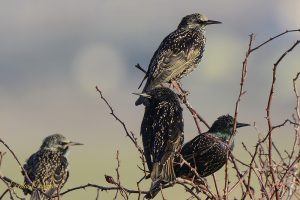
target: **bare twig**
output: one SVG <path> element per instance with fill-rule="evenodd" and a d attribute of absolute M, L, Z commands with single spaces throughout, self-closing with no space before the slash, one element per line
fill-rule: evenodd
<path fill-rule="evenodd" d="M 277 35 L 270 38 L 264 42 L 258 45 L 250 50 L 252 52 L 267 44 L 268 43 L 277 38 L 291 32 L 300 32 L 300 29 L 295 29 L 291 30 L 287 30 Z"/>
<path fill-rule="evenodd" d="M 116 116 L 112 107 L 103 95 L 101 90 L 96 85 L 96 89 L 99 94 L 101 98 L 105 103 L 108 107 L 110 111 L 110 113 L 122 126 L 126 134 L 130 139 L 138 150 L 140 152 L 142 161 L 144 163 L 145 161 L 143 154 L 144 155 L 142 148 L 138 145 L 137 139 L 132 131 L 128 131 L 128 130 L 125 124 L 120 118 Z"/>
<path fill-rule="evenodd" d="M 24 174 L 24 177 L 27 179 L 28 183 L 32 184 L 32 182 L 29 177 L 26 171 L 23 167 L 16 155 L 12 149 L 0 138 L 0 143 L 2 143 L 9 151 L 13 156 L 14 158 L 17 162 L 21 169 Z"/>
<path fill-rule="evenodd" d="M 248 59 L 251 53 L 251 50 L 252 44 L 254 40 L 254 34 L 250 34 L 250 38 L 248 46 L 248 49 L 245 56 L 242 66 L 242 71 L 241 75 L 240 88 L 238 97 L 235 105 L 234 120 L 233 132 L 235 135 L 236 130 L 237 118 L 239 106 L 239 104 L 241 100 L 242 95 L 246 94 L 245 93 L 244 88 L 243 90 L 245 80 L 246 78 L 247 73 L 247 69 Z"/>
<path fill-rule="evenodd" d="M 66 194 L 76 190 L 89 188 L 89 187 L 98 189 L 102 191 L 120 190 L 124 189 L 127 193 L 132 194 L 140 194 L 138 193 L 146 194 L 149 192 L 145 191 L 141 191 L 129 189 L 122 187 L 124 188 L 118 187 L 110 187 L 102 186 L 94 184 L 91 184 L 90 183 L 80 186 L 69 189 L 61 193 L 60 192 L 60 196 L 66 195 Z M 57 196 L 53 196 L 53 198 L 55 197 Z"/>
<path fill-rule="evenodd" d="M 269 131 L 268 138 L 269 145 L 268 150 L 269 163 L 270 171 L 271 175 L 275 190 L 276 200 L 278 200 L 280 199 L 279 194 L 279 190 L 277 180 L 274 171 L 272 160 L 272 130 L 273 130 L 271 118 L 271 105 L 274 92 L 274 90 L 276 79 L 276 74 L 277 68 L 279 64 L 285 56 L 295 48 L 300 42 L 300 41 L 297 41 L 297 42 L 293 44 L 291 48 L 284 52 L 276 62 L 274 65 L 273 70 L 272 82 L 267 105 L 266 109 L 267 115 L 267 119 Z"/>

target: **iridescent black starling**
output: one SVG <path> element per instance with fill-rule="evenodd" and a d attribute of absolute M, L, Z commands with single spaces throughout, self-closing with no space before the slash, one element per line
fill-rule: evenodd
<path fill-rule="evenodd" d="M 196 169 L 200 177 L 205 177 L 210 175 L 221 169 L 226 162 L 228 149 L 229 150 L 233 148 L 233 142 L 229 142 L 229 140 L 233 135 L 233 130 L 234 120 L 232 116 L 228 115 L 225 115 L 220 117 L 215 121 L 211 127 L 208 132 L 197 135 L 195 138 L 185 144 L 182 149 L 181 154 L 186 161 L 190 163 L 192 167 Z M 178 177 L 187 178 L 192 179 L 195 175 L 187 165 L 180 166 L 176 164 L 175 168 L 177 178 Z M 237 128 L 248 126 L 250 124 L 241 123 L 237 123 Z"/>
<path fill-rule="evenodd" d="M 222 22 L 208 20 L 206 16 L 197 13 L 185 16 L 181 21 L 176 30 L 171 33 L 163 40 L 158 48 L 155 52 L 152 58 L 148 67 L 148 70 L 141 84 L 147 77 L 147 81 L 142 92 L 146 92 L 160 85 L 160 84 L 178 80 L 188 74 L 196 68 L 202 57 L 205 47 L 206 39 L 204 35 L 206 25 L 214 24 L 218 24 Z M 138 105 L 142 104 L 143 98 L 144 97 L 140 97 L 135 104 Z"/>
<path fill-rule="evenodd" d="M 25 177 L 25 185 L 33 191 L 31 195 L 31 200 L 49 199 L 40 192 L 41 191 L 49 196 L 53 195 L 64 186 L 69 176 L 68 165 L 68 161 L 67 154 L 70 146 L 77 145 L 82 145 L 79 143 L 71 142 L 62 135 L 60 134 L 55 134 L 49 136 L 45 138 L 42 145 L 38 151 L 30 156 L 26 163 L 24 167 L 29 177 L 32 182 L 32 186 Z"/>
<path fill-rule="evenodd" d="M 160 87 L 149 91 L 140 95 L 146 98 L 143 102 L 145 106 L 145 111 L 143 120 L 141 126 L 141 132 L 143 143 L 145 156 L 148 167 L 151 173 L 152 185 L 150 190 L 161 183 L 168 183 L 174 181 L 176 178 L 173 166 L 174 157 L 181 149 L 183 141 L 183 122 L 182 109 L 177 95 L 171 89 Z"/>

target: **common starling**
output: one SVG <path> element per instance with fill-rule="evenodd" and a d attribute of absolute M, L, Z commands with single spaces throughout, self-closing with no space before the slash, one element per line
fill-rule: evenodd
<path fill-rule="evenodd" d="M 146 98 L 143 102 L 145 109 L 144 117 L 141 126 L 141 132 L 143 143 L 145 156 L 148 168 L 151 173 L 152 184 L 150 190 L 157 187 L 161 183 L 168 183 L 174 181 L 176 178 L 173 166 L 174 157 L 181 149 L 183 141 L 183 126 L 184 126 L 182 113 L 182 109 L 179 102 L 178 95 L 168 88 L 162 87 L 158 87 L 140 95 Z"/>
<path fill-rule="evenodd" d="M 200 177 L 205 177 L 210 175 L 214 173 L 224 166 L 227 160 L 227 152 L 233 148 L 233 143 L 228 141 L 233 135 L 233 130 L 234 120 L 232 116 L 228 115 L 224 115 L 219 117 L 212 125 L 208 132 L 197 135 L 195 138 L 185 144 L 181 150 L 181 154 L 186 161 L 189 162 L 192 167 L 196 169 Z M 193 179 L 195 175 L 188 166 L 184 164 L 183 166 L 175 165 L 175 170 L 176 176 L 189 179 Z M 251 125 L 249 124 L 241 123 L 237 123 L 237 128 Z M 179 160 L 179 158 L 176 158 L 176 162 Z"/>
<path fill-rule="evenodd" d="M 39 150 L 35 153 L 31 155 L 24 166 L 24 168 L 28 175 L 32 183 L 32 186 L 25 177 L 25 186 L 32 189 L 31 200 L 37 200 L 48 199 L 48 197 L 57 193 L 64 185 L 69 177 L 68 162 L 67 154 L 70 146 L 77 145 L 82 145 L 79 143 L 71 142 L 62 135 L 60 134 L 55 134 L 49 136 L 45 138 Z M 47 196 L 43 195 L 44 192 Z"/>
<path fill-rule="evenodd" d="M 198 13 L 185 16 L 181 21 L 176 30 L 171 33 L 163 40 L 158 48 L 155 52 L 151 60 L 146 74 L 142 82 L 139 87 L 139 89 L 143 82 L 147 77 L 147 81 L 142 92 L 146 92 L 160 85 L 160 84 L 178 80 L 188 74 L 196 68 L 202 57 L 205 47 L 206 39 L 204 35 L 206 25 L 214 24 L 218 24 L 222 22 L 220 22 L 206 19 L 207 17 Z M 135 104 L 138 105 L 142 104 L 144 98 L 140 97 Z"/>

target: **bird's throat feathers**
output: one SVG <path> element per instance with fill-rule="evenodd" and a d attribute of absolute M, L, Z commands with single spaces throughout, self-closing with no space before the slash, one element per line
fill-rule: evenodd
<path fill-rule="evenodd" d="M 224 142 L 228 142 L 231 137 L 232 134 L 229 132 L 222 132 L 218 131 L 218 132 L 211 133 L 214 135 L 218 138 L 222 140 Z"/>

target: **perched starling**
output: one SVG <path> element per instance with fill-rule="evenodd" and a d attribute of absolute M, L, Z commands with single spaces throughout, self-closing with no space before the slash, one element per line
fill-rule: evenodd
<path fill-rule="evenodd" d="M 185 16 L 181 21 L 176 30 L 171 33 L 163 40 L 158 48 L 155 52 L 152 58 L 148 67 L 148 70 L 142 82 L 139 87 L 142 85 L 143 81 L 147 78 L 147 81 L 142 92 L 146 92 L 160 85 L 160 84 L 178 80 L 184 76 L 188 74 L 196 68 L 202 57 L 205 47 L 206 39 L 204 35 L 206 25 L 214 24 L 218 24 L 222 22 L 208 20 L 206 16 L 197 13 Z M 138 105 L 142 104 L 144 98 L 140 97 L 135 104 Z"/>
<path fill-rule="evenodd" d="M 57 191 L 61 189 L 66 182 L 68 178 L 69 174 L 68 167 L 68 161 L 67 154 L 70 146 L 77 145 L 82 145 L 79 143 L 71 142 L 62 135 L 58 134 L 54 134 L 49 136 L 45 138 L 42 145 L 38 151 L 30 156 L 26 163 L 24 167 L 32 183 L 32 186 L 25 177 L 25 185 L 33 191 L 31 195 L 31 200 L 49 199 L 39 191 L 41 191 L 50 196 L 56 194 Z"/>
<path fill-rule="evenodd" d="M 197 135 L 195 138 L 185 144 L 182 149 L 181 154 L 186 161 L 189 162 L 192 167 L 196 169 L 200 177 L 205 177 L 210 175 L 214 173 L 220 169 L 226 163 L 228 150 L 233 148 L 233 143 L 228 141 L 233 135 L 233 130 L 234 120 L 232 116 L 228 115 L 225 115 L 220 117 L 215 121 L 211 127 L 208 132 Z M 191 179 L 194 177 L 194 173 L 191 170 L 187 165 L 183 165 L 180 167 L 179 165 L 175 165 L 176 176 L 179 177 Z M 248 126 L 250 124 L 241 123 L 237 123 L 237 128 Z"/>
<path fill-rule="evenodd" d="M 170 89 L 163 87 L 159 87 L 145 93 L 139 94 L 147 99 L 143 102 L 145 109 L 144 117 L 141 126 L 141 132 L 143 143 L 145 156 L 148 167 L 151 173 L 152 185 L 150 191 L 162 183 L 168 183 L 174 181 L 176 178 L 173 166 L 174 157 L 181 149 L 183 141 L 183 122 L 182 109 L 177 95 Z"/>

